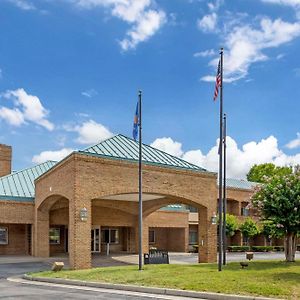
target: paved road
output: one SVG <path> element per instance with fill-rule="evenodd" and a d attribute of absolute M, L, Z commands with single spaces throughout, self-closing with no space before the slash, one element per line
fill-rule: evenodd
<path fill-rule="evenodd" d="M 18 263 L 0 264 L 0 299 L 12 299 L 33 300 L 68 299 L 76 300 L 77 299 L 90 299 L 135 300 L 164 299 L 173 300 L 188 300 L 189 298 L 180 297 L 164 296 L 140 293 L 112 290 L 83 287 L 75 287 L 52 284 L 48 284 L 36 282 L 28 282 L 17 276 L 29 272 L 49 269 L 49 264 L 41 262 L 20 262 Z"/>

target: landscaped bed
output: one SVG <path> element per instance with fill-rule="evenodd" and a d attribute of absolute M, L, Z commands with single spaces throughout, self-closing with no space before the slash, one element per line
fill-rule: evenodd
<path fill-rule="evenodd" d="M 77 271 L 45 272 L 31 274 L 32 276 L 41 277 L 62 278 L 89 281 L 94 281 L 126 284 L 180 289 L 187 290 L 247 295 L 258 295 L 272 297 L 292 299 L 300 299 L 300 262 L 290 263 L 270 261 L 261 261 L 257 262 L 250 262 L 248 268 L 242 269 L 239 263 L 230 263 L 224 268 L 222 272 L 218 272 L 216 264 L 182 265 L 149 265 L 145 266 L 143 271 L 138 271 L 137 266 L 125 266 L 119 267 L 97 268 Z"/>

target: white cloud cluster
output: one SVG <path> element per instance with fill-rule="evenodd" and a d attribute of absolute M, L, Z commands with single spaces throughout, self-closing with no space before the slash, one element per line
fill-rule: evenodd
<path fill-rule="evenodd" d="M 13 4 L 17 7 L 23 10 L 35 10 L 36 8 L 33 3 L 30 2 L 26 0 L 5 0 Z"/>
<path fill-rule="evenodd" d="M 67 125 L 63 127 L 67 131 L 73 132 L 77 132 L 78 136 L 75 141 L 80 144 L 93 144 L 98 143 L 113 136 L 113 134 L 108 128 L 101 124 L 96 122 L 93 120 L 88 120 L 88 121 L 81 123 L 83 124 L 73 126 Z"/>
<path fill-rule="evenodd" d="M 72 152 L 74 151 L 73 149 L 69 148 L 63 148 L 63 149 L 55 151 L 44 151 L 37 155 L 33 156 L 32 161 L 32 162 L 37 163 L 41 163 L 45 162 L 49 160 L 55 161 L 59 161 L 66 157 L 67 156 Z"/>
<path fill-rule="evenodd" d="M 286 146 L 287 148 L 292 149 L 299 148 L 300 146 L 300 133 L 298 132 L 297 134 L 297 138 L 290 141 Z"/>
<path fill-rule="evenodd" d="M 245 144 L 240 148 L 238 146 L 235 140 L 228 136 L 227 139 L 227 173 L 229 177 L 236 178 L 245 178 L 248 171 L 254 164 L 258 164 L 272 162 L 279 166 L 300 164 L 300 153 L 295 155 L 288 155 L 279 149 L 277 139 L 273 136 L 271 136 L 258 142 L 253 141 Z M 207 169 L 207 170 L 217 172 L 218 170 L 218 147 L 219 141 L 217 140 L 215 145 L 205 155 L 200 149 L 192 150 L 185 152 L 182 149 L 182 144 L 173 140 L 170 138 L 159 138 L 152 143 L 151 145 L 157 148 L 182 158 L 187 161 Z"/>
<path fill-rule="evenodd" d="M 14 126 L 19 126 L 28 122 L 31 122 L 39 125 L 45 128 L 50 131 L 54 130 L 54 126 L 47 118 L 49 112 L 43 106 L 39 98 L 35 96 L 28 94 L 23 88 L 15 90 L 10 90 L 1 95 L 5 100 L 11 100 L 14 106 L 11 108 L 4 106 L 0 106 L 0 119 L 4 120 L 8 123 Z"/>
<path fill-rule="evenodd" d="M 98 95 L 98 94 L 97 90 L 96 90 L 92 88 L 93 89 L 88 89 L 88 90 L 81 92 L 81 95 L 86 97 L 88 98 L 92 98 Z"/>
<path fill-rule="evenodd" d="M 153 147 L 159 149 L 172 155 L 180 157 L 183 153 L 182 148 L 182 144 L 178 142 L 172 140 L 172 138 L 168 137 L 169 138 L 163 137 L 165 138 L 159 138 L 154 141 L 151 145 Z"/>
<path fill-rule="evenodd" d="M 166 15 L 163 10 L 151 8 L 155 5 L 152 0 L 73 0 L 77 5 L 83 8 L 90 9 L 100 6 L 105 7 L 110 9 L 112 15 L 132 25 L 131 28 L 128 30 L 124 39 L 119 42 L 124 51 L 135 48 L 139 43 L 145 41 L 155 34 L 166 21 Z"/>
<path fill-rule="evenodd" d="M 255 26 L 247 24 L 234 26 L 225 37 L 224 43 L 225 47 L 224 72 L 224 79 L 230 82 L 244 78 L 248 73 L 250 66 L 255 62 L 267 60 L 268 58 L 264 51 L 265 49 L 278 47 L 291 41 L 300 35 L 300 23 L 296 22 L 294 23 L 286 22 L 280 19 L 272 20 L 267 17 L 263 17 L 260 21 L 258 26 Z M 208 75 L 201 78 L 204 81 L 215 81 L 215 76 Z M 218 58 L 211 60 L 209 64 L 212 66 L 214 71 L 216 70 Z"/>
<path fill-rule="evenodd" d="M 287 5 L 285 6 L 299 7 L 300 5 L 300 0 L 262 0 L 262 2 L 276 4 Z"/>
<path fill-rule="evenodd" d="M 193 57 L 194 56 L 195 57 L 210 57 L 215 55 L 216 53 L 214 49 L 209 49 L 207 50 L 194 53 Z"/>
<path fill-rule="evenodd" d="M 217 15 L 214 11 L 213 13 L 209 14 L 206 15 L 202 17 L 202 18 L 197 21 L 197 25 L 198 29 L 202 30 L 204 32 L 212 32 L 216 29 L 217 23 Z"/>

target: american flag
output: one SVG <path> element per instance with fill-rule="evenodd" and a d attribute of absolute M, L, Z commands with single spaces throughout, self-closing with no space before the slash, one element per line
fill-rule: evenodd
<path fill-rule="evenodd" d="M 219 60 L 217 73 L 216 76 L 215 88 L 214 93 L 214 100 L 215 102 L 218 96 L 219 88 L 221 85 L 221 61 Z"/>

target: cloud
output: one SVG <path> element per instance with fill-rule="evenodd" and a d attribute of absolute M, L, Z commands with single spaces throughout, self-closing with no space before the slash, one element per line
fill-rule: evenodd
<path fill-rule="evenodd" d="M 250 66 L 254 63 L 264 61 L 268 59 L 268 57 L 264 52 L 264 50 L 277 47 L 288 43 L 300 35 L 300 23 L 297 22 L 293 23 L 286 22 L 280 19 L 272 20 L 267 17 L 263 17 L 258 24 L 258 26 L 248 24 L 240 25 L 236 25 L 225 35 L 224 46 L 225 44 L 224 74 L 224 78 L 229 82 L 238 80 L 247 76 Z M 218 57 L 208 62 L 214 72 L 216 71 L 218 61 Z M 211 75 L 206 75 L 200 79 L 204 81 L 215 81 L 215 76 Z"/>
<path fill-rule="evenodd" d="M 54 161 L 60 161 L 74 151 L 73 149 L 67 148 L 63 148 L 63 149 L 55 151 L 50 151 L 52 150 L 46 151 L 44 151 L 37 155 L 34 155 L 32 159 L 32 162 L 37 163 L 42 163 L 49 160 Z"/>
<path fill-rule="evenodd" d="M 31 122 L 39 125 L 51 131 L 54 129 L 54 125 L 49 121 L 47 119 L 49 112 L 45 109 L 41 103 L 40 99 L 36 96 L 28 94 L 25 90 L 21 88 L 22 89 L 12 90 L 7 91 L 1 96 L 5 99 L 13 101 L 14 107 L 10 108 L 3 106 L 0 107 L 0 118 L 1 118 L 10 124 L 14 126 L 19 126 L 27 122 Z"/>
<path fill-rule="evenodd" d="M 300 164 L 300 153 L 295 155 L 288 155 L 279 149 L 277 139 L 273 136 L 271 136 L 258 142 L 252 141 L 245 144 L 240 148 L 234 139 L 227 135 L 227 171 L 228 177 L 245 179 L 248 171 L 255 164 L 260 164 L 270 162 L 272 162 L 280 166 Z M 215 145 L 205 154 L 199 149 L 191 150 L 184 152 L 182 149 L 182 144 L 169 137 L 161 138 L 154 141 L 151 145 L 164 151 L 182 158 L 183 159 L 192 163 L 200 166 L 210 171 L 218 172 L 218 164 L 219 160 L 218 153 L 218 146 L 219 142 L 217 139 Z M 160 141 L 159 143 L 155 141 Z"/>
<path fill-rule="evenodd" d="M 11 3 L 17 7 L 23 10 L 35 10 L 36 8 L 33 3 L 30 2 L 25 0 L 5 0 Z"/>
<path fill-rule="evenodd" d="M 80 125 L 70 126 L 68 125 L 63 128 L 68 131 L 77 132 L 78 134 L 78 138 L 77 136 L 76 142 L 80 144 L 93 144 L 98 143 L 113 136 L 114 135 L 108 128 L 103 125 L 92 120 L 91 120 L 84 122 Z"/>
<path fill-rule="evenodd" d="M 131 25 L 131 28 L 127 32 L 125 38 L 120 41 L 121 48 L 125 51 L 136 48 L 139 43 L 147 40 L 157 32 L 166 21 L 166 15 L 164 11 L 153 7 L 155 6 L 154 0 L 73 0 L 79 7 L 87 9 L 92 9 L 96 7 L 103 7 L 109 9 L 112 15 Z"/>
<path fill-rule="evenodd" d="M 263 2 L 273 4 L 277 4 L 289 6 L 296 7 L 300 7 L 300 0 L 260 0 Z"/>
<path fill-rule="evenodd" d="M 200 19 L 198 19 L 197 24 L 198 29 L 199 29 L 204 32 L 212 32 L 216 29 L 217 21 L 217 15 L 216 13 L 212 13 L 204 16 Z"/>
<path fill-rule="evenodd" d="M 287 148 L 292 149 L 299 148 L 300 146 L 300 133 L 298 132 L 297 134 L 297 138 L 290 141 L 286 146 Z"/>
<path fill-rule="evenodd" d="M 182 144 L 178 142 L 174 141 L 169 137 L 168 138 L 164 137 L 165 138 L 159 138 L 157 139 L 152 143 L 151 144 L 152 147 L 159 149 L 172 155 L 180 157 L 183 153 L 182 148 Z"/>
<path fill-rule="evenodd" d="M 200 51 L 202 52 L 197 52 L 192 55 L 195 57 L 207 57 L 214 56 L 216 53 L 214 49 L 208 49 L 210 50 Z"/>
<path fill-rule="evenodd" d="M 88 98 L 92 98 L 98 95 L 98 92 L 94 89 L 91 89 L 84 91 L 80 94 Z"/>

